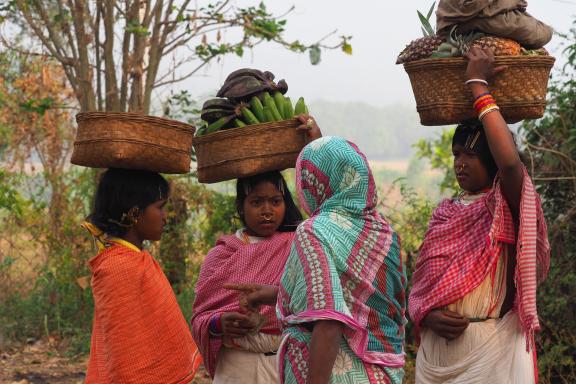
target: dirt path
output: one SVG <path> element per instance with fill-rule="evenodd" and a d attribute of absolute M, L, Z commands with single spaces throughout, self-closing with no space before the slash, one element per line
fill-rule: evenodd
<path fill-rule="evenodd" d="M 86 364 L 87 366 L 87 356 L 67 357 L 62 354 L 55 346 L 43 341 L 38 341 L 33 344 L 23 346 L 20 348 L 0 351 L 0 383 L 5 384 L 78 384 L 84 383 Z M 205 371 L 201 370 L 194 379 L 193 384 L 209 384 L 211 381 Z"/>

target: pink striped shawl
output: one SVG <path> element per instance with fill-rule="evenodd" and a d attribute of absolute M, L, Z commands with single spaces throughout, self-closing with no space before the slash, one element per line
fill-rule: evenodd
<path fill-rule="evenodd" d="M 221 338 L 215 337 L 210 337 L 208 330 L 211 317 L 216 314 L 232 311 L 239 311 L 239 301 L 238 292 L 221 288 L 224 283 L 240 283 L 273 284 L 278 285 L 289 253 L 294 234 L 293 232 L 278 232 L 269 238 L 259 243 L 253 244 L 246 244 L 234 235 L 230 235 L 220 238 L 213 249 L 208 253 L 200 271 L 200 275 L 195 288 L 196 295 L 193 308 L 192 327 L 193 336 L 200 350 L 204 360 L 204 364 L 209 373 L 213 376 L 216 368 L 218 353 L 222 345 Z M 267 317 L 267 322 L 260 332 L 268 333 L 281 334 L 280 324 L 276 316 L 275 308 L 271 306 L 264 306 L 260 312 Z"/>
<path fill-rule="evenodd" d="M 536 291 L 537 283 L 543 281 L 548 271 L 550 249 L 547 236 L 547 230 L 539 197 L 525 168 L 524 173 L 520 211 L 519 232 L 516 238 L 510 210 L 502 194 L 498 179 L 490 192 L 472 204 L 465 206 L 452 199 L 446 199 L 435 209 L 421 248 L 413 278 L 413 286 L 409 298 L 409 312 L 417 328 L 431 309 L 443 307 L 463 297 L 479 285 L 493 269 L 504 245 L 516 243 L 516 269 L 515 274 L 516 296 L 515 303 L 523 329 L 526 333 L 528 341 L 532 340 L 532 333 L 540 329 L 536 307 Z"/>

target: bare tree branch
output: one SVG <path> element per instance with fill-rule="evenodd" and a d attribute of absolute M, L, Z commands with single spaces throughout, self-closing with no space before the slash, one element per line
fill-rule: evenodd
<path fill-rule="evenodd" d="M 162 18 L 162 10 L 163 0 L 157 0 L 154 6 L 154 9 L 152 14 L 154 18 L 154 24 L 150 41 L 150 45 L 148 59 L 148 66 L 146 70 L 146 76 L 143 99 L 144 106 L 144 110 L 148 110 L 150 106 L 151 100 L 152 85 L 155 80 L 160 62 L 163 56 L 162 47 L 160 44 L 161 34 L 162 32 L 160 22 Z M 169 9 L 165 12 L 172 12 Z"/>
<path fill-rule="evenodd" d="M 86 12 L 84 0 L 69 0 L 71 3 L 71 10 L 73 17 L 78 47 L 79 62 L 77 74 L 78 76 L 78 82 L 82 90 L 79 96 L 79 99 L 82 111 L 92 111 L 96 110 L 95 100 L 95 96 L 92 82 L 90 65 L 88 51 L 89 38 L 85 31 L 85 16 Z"/>
<path fill-rule="evenodd" d="M 124 0 L 126 10 L 125 11 L 125 25 L 122 49 L 122 71 L 120 87 L 120 110 L 122 111 L 126 110 L 128 97 L 129 77 L 131 68 L 130 57 L 130 40 L 131 34 L 128 27 L 129 27 L 130 20 L 134 19 L 134 15 L 138 14 L 137 4 L 135 3 L 130 4 L 129 0 Z"/>
<path fill-rule="evenodd" d="M 116 66 L 114 58 L 114 8 L 116 1 L 114 0 L 104 0 L 105 2 L 101 9 L 103 13 L 104 19 L 105 38 L 104 47 L 105 75 L 105 80 L 106 110 L 111 111 L 122 111 L 118 91 L 116 72 Z"/>
<path fill-rule="evenodd" d="M 100 37 L 100 26 L 102 11 L 102 0 L 97 0 L 95 7 L 96 19 L 94 23 L 95 45 L 96 76 L 97 86 L 96 85 L 97 96 L 97 100 L 98 110 L 103 110 L 102 83 L 102 78 L 101 57 L 100 52 L 101 48 Z"/>

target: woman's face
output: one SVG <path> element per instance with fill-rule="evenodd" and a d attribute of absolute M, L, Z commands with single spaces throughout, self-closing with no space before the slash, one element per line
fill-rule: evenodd
<path fill-rule="evenodd" d="M 138 214 L 138 220 L 134 227 L 141 239 L 145 240 L 156 241 L 160 240 L 162 234 L 167 221 L 167 214 L 164 208 L 168 200 L 164 199 L 151 204 Z"/>
<path fill-rule="evenodd" d="M 456 144 L 452 146 L 454 158 L 454 168 L 459 186 L 466 192 L 475 193 L 491 186 L 492 182 L 487 169 L 481 161 L 478 155 L 473 150 L 467 149 L 462 144 Z"/>
<path fill-rule="evenodd" d="M 257 184 L 247 196 L 243 202 L 242 211 L 248 234 L 253 236 L 268 237 L 274 234 L 283 222 L 286 208 L 283 195 L 274 184 L 268 181 L 264 181 Z"/>

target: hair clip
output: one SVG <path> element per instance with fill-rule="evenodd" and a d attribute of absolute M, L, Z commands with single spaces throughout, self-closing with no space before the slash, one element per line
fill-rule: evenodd
<path fill-rule="evenodd" d="M 243 191 L 244 189 L 245 196 L 247 196 L 249 195 L 251 191 L 251 187 L 249 183 L 248 182 L 244 180 L 243 182 L 242 180 Z"/>
<path fill-rule="evenodd" d="M 479 128 L 473 135 L 471 133 L 470 137 L 469 135 L 465 146 L 466 149 L 474 149 L 474 147 L 476 144 L 481 134 L 481 132 Z"/>
<path fill-rule="evenodd" d="M 130 228 L 138 222 L 139 208 L 136 206 L 130 209 L 127 213 L 123 213 L 119 221 L 112 219 L 109 218 L 107 221 L 117 225 L 124 228 Z M 128 221 L 128 223 L 125 222 Z"/>

